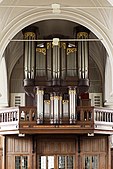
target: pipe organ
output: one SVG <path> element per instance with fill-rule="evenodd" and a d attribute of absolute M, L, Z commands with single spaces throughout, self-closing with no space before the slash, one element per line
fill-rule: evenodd
<path fill-rule="evenodd" d="M 40 124 L 46 123 L 55 124 L 68 123 L 72 124 L 76 123 L 76 119 L 77 117 L 76 112 L 76 108 L 79 104 L 78 99 L 82 92 L 82 95 L 88 92 L 89 85 L 88 72 L 88 59 L 89 55 L 88 48 L 88 42 L 83 40 L 89 38 L 89 31 L 85 28 L 76 28 L 76 35 L 78 39 L 81 39 L 76 45 L 75 42 L 70 43 L 64 41 L 58 43 L 58 45 L 54 45 L 52 41 L 44 41 L 40 43 L 32 40 L 35 40 L 37 37 L 36 28 L 27 27 L 23 31 L 23 36 L 25 40 L 29 40 L 24 42 L 24 86 L 25 90 L 28 95 L 35 96 L 36 101 L 37 111 L 37 123 Z M 61 38 L 63 37 L 58 37 Z"/>

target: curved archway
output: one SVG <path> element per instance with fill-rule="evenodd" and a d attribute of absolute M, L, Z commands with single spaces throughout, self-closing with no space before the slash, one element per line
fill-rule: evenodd
<path fill-rule="evenodd" d="M 113 64 L 112 51 L 111 52 L 112 46 L 112 44 L 109 38 L 104 31 L 102 25 L 100 28 L 100 25 L 96 23 L 96 19 L 94 23 L 94 18 L 85 13 L 85 15 L 84 16 L 82 12 L 80 13 L 77 11 L 75 11 L 63 10 L 60 15 L 60 18 L 59 17 L 59 15 L 53 15 L 51 12 L 51 10 L 48 10 L 39 12 L 36 10 L 32 10 L 34 11 L 28 12 L 30 13 L 26 12 L 25 13 L 20 15 L 17 17 L 7 26 L 5 31 L 3 31 L 7 33 L 3 36 L 3 37 L 1 41 L 1 58 L 3 54 L 5 50 L 5 49 L 12 38 L 21 30 L 25 27 L 33 23 L 44 20 L 51 19 L 58 19 L 68 20 L 73 22 L 78 23 L 86 27 L 92 31 L 99 39 L 102 39 L 102 42 L 105 47 L 107 51 L 109 56 L 111 66 Z M 112 92 L 113 90 L 113 86 L 111 90 Z M 112 82 L 110 81 L 113 85 L 113 79 Z M 111 71 L 113 74 L 113 70 Z"/>

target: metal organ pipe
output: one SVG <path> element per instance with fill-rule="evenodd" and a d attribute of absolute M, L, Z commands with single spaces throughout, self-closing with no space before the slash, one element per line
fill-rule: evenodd
<path fill-rule="evenodd" d="M 70 120 L 69 118 L 70 122 L 71 123 L 75 123 L 76 117 L 76 90 L 74 89 L 69 89 L 69 106 Z"/>
<path fill-rule="evenodd" d="M 65 79 L 66 75 L 66 43 L 62 42 L 61 43 L 61 57 L 60 55 L 61 59 L 61 79 Z"/>
<path fill-rule="evenodd" d="M 60 77 L 60 50 L 59 46 L 53 46 L 53 79 L 59 79 Z"/>
<path fill-rule="evenodd" d="M 59 101 L 59 96 L 54 96 L 54 123 L 58 123 L 59 117 L 59 113 L 58 115 L 59 111 L 59 103 L 58 105 Z"/>
<path fill-rule="evenodd" d="M 77 38 L 80 39 L 82 40 L 80 41 L 78 43 L 78 71 L 79 79 L 88 79 L 88 42 L 86 41 L 82 41 L 83 38 L 84 39 L 88 39 L 89 37 L 89 31 L 84 32 L 86 31 L 84 30 L 85 31 L 81 31 L 77 33 Z"/>
<path fill-rule="evenodd" d="M 54 110 L 53 112 L 54 108 L 54 99 L 53 94 L 51 94 L 50 99 L 50 123 L 53 124 L 54 122 Z"/>
<path fill-rule="evenodd" d="M 51 124 L 56 123 L 62 123 L 62 119 L 61 121 L 62 117 L 62 96 L 56 95 L 56 93 L 52 93 L 54 94 L 51 94 L 50 99 L 50 111 L 51 113 L 50 118 L 50 122 Z"/>
<path fill-rule="evenodd" d="M 68 118 L 69 116 L 69 100 L 63 100 L 63 116 L 64 118 Z"/>
<path fill-rule="evenodd" d="M 27 79 L 34 79 L 35 75 L 35 65 L 36 49 L 36 42 L 32 41 L 29 41 L 29 40 L 33 40 L 36 39 L 36 34 L 34 28 L 30 30 L 30 28 L 27 28 L 23 29 L 23 38 L 28 41 L 25 41 L 24 44 L 24 78 Z"/>
<path fill-rule="evenodd" d="M 50 100 L 44 100 L 44 118 L 49 119 L 50 117 Z"/>
<path fill-rule="evenodd" d="M 60 119 L 60 123 L 62 123 L 62 96 L 60 96 L 59 99 L 59 109 Z"/>
<path fill-rule="evenodd" d="M 37 122 L 38 124 L 43 123 L 43 99 L 44 91 L 37 88 Z"/>

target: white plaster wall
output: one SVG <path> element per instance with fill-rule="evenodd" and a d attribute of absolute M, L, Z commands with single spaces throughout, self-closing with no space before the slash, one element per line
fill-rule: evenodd
<path fill-rule="evenodd" d="M 5 59 L 3 56 L 0 63 L 0 107 L 4 107 L 8 106 L 8 86 L 7 83 L 8 85 L 7 80 L 7 73 Z"/>

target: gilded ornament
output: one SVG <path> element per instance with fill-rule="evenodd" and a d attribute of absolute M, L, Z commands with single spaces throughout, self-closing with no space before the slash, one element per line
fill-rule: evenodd
<path fill-rule="evenodd" d="M 36 48 L 36 52 L 42 53 L 42 54 L 46 55 L 46 48 Z"/>

